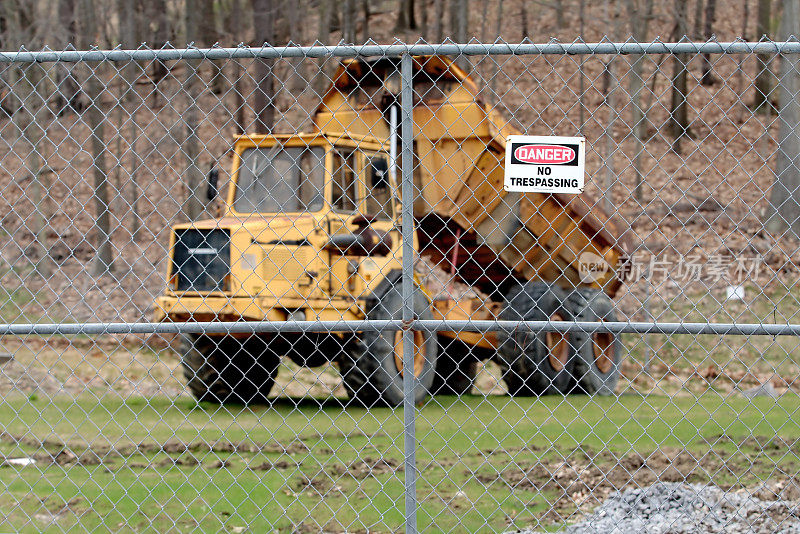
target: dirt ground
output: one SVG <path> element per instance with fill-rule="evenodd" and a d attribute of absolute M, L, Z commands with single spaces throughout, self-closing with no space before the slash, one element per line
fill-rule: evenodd
<path fill-rule="evenodd" d="M 188 394 L 178 356 L 172 348 L 174 340 L 158 336 L 145 340 L 136 336 L 121 339 L 110 336 L 99 340 L 84 338 L 75 339 L 61 338 L 42 339 L 35 337 L 20 339 L 9 338 L 4 341 L 3 351 L 12 357 L 9 362 L 0 365 L 0 398 L 9 395 L 76 395 L 88 391 L 122 396 L 159 396 L 176 397 Z M 719 360 L 692 361 L 687 358 L 672 361 L 656 357 L 645 372 L 636 347 L 642 342 L 627 338 L 617 394 L 695 395 L 713 391 L 722 398 L 768 384 L 776 396 L 800 392 L 796 366 L 793 362 L 780 367 L 768 360 L 728 359 L 723 355 Z M 313 368 L 299 367 L 284 357 L 271 397 L 346 398 L 336 363 Z M 471 393 L 475 395 L 505 395 L 507 391 L 498 366 L 492 360 L 479 363 L 475 383 Z M 649 340 L 655 350 L 659 347 L 658 340 Z"/>

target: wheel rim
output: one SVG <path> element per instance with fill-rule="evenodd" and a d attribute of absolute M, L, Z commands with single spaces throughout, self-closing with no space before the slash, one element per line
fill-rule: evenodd
<path fill-rule="evenodd" d="M 568 360 L 568 341 L 566 335 L 559 332 L 546 332 L 546 342 L 548 349 L 548 359 L 551 366 L 555 371 L 560 371 L 565 368 Z M 564 319 L 560 313 L 555 313 L 550 317 L 550 321 L 563 321 Z"/>
<path fill-rule="evenodd" d="M 592 335 L 592 343 L 595 365 L 600 372 L 604 374 L 608 373 L 612 368 L 614 364 L 614 335 L 609 332 L 597 332 Z"/>
<path fill-rule="evenodd" d="M 422 331 L 413 331 L 414 349 L 414 376 L 419 377 L 423 371 L 425 362 L 424 346 L 425 340 Z M 397 330 L 394 336 L 394 358 L 397 369 L 402 377 L 403 375 L 404 366 L 403 363 L 403 331 Z"/>

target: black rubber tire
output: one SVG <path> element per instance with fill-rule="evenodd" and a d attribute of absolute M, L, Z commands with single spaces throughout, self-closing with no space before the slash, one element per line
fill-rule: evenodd
<path fill-rule="evenodd" d="M 201 335 L 182 335 L 180 345 L 181 361 L 188 388 L 197 400 L 219 403 L 258 404 L 267 403 L 267 397 L 274 384 L 281 357 L 270 347 L 269 338 L 254 336 L 247 338 L 235 338 L 230 336 L 216 337 Z"/>
<path fill-rule="evenodd" d="M 510 395 L 515 396 L 533 396 L 570 393 L 574 387 L 573 364 L 575 359 L 569 334 L 565 335 L 566 360 L 561 369 L 556 369 L 550 362 L 546 331 L 537 333 L 519 330 L 509 334 L 497 333 L 500 344 L 497 355 L 497 360 Z M 511 320 L 542 321 L 559 314 L 564 320 L 571 320 L 572 316 L 565 305 L 566 297 L 563 291 L 555 285 L 537 282 L 530 282 L 513 287 L 506 298 L 506 302 L 501 312 L 501 320 Z"/>
<path fill-rule="evenodd" d="M 367 407 L 383 405 L 399 406 L 404 401 L 403 375 L 395 362 L 394 353 L 394 341 L 395 331 L 365 331 L 355 336 L 351 342 L 347 344 L 338 359 L 339 366 L 345 388 L 354 403 Z M 435 335 L 423 333 L 424 364 L 416 382 L 416 388 L 414 392 L 414 403 L 420 403 L 429 395 L 434 376 L 438 349 Z M 403 300 L 399 283 L 394 283 L 381 298 L 370 302 L 366 310 L 366 319 L 373 320 L 402 319 L 402 308 Z M 423 320 L 432 320 L 431 304 L 419 288 L 415 288 L 413 304 L 416 316 Z"/>
<path fill-rule="evenodd" d="M 608 334 L 601 337 L 580 332 L 573 332 L 573 341 L 576 353 L 574 369 L 577 391 L 585 393 L 606 396 L 613 394 L 619 381 L 622 346 L 618 335 Z M 568 305 L 576 321 L 617 321 L 614 302 L 602 291 L 594 289 L 577 289 L 568 296 Z M 598 367 L 594 344 L 598 342 L 597 348 L 605 354 L 610 367 L 604 371 Z"/>
<path fill-rule="evenodd" d="M 430 393 L 437 395 L 461 395 L 468 394 L 474 384 L 477 372 L 480 355 L 476 353 L 477 348 L 469 345 L 460 340 L 438 335 L 438 351 L 436 369 Z"/>

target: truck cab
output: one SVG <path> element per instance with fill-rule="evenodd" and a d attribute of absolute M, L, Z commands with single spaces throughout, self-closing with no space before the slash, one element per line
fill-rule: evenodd
<path fill-rule="evenodd" d="M 402 250 L 397 217 L 399 210 L 396 179 L 391 170 L 388 148 L 374 139 L 331 138 L 322 134 L 295 136 L 242 136 L 235 141 L 233 170 L 221 218 L 174 225 L 171 237 L 167 292 L 157 300 L 157 317 L 168 315 L 175 320 L 284 320 L 291 318 L 330 320 L 363 318 L 363 299 L 375 288 L 385 274 L 402 266 Z"/>

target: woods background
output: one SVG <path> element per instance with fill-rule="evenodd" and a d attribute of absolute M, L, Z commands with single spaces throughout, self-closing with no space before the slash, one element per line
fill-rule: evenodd
<path fill-rule="evenodd" d="M 169 224 L 214 215 L 205 194 L 205 173 L 217 165 L 224 187 L 233 135 L 244 132 L 297 132 L 306 129 L 339 60 L 330 57 L 319 59 L 2 64 L 0 134 L 0 279 L 8 295 L 1 312 L 5 321 L 148 320 L 153 297 L 163 289 Z M 660 56 L 477 56 L 457 58 L 481 87 L 481 97 L 523 132 L 550 135 L 586 135 L 590 149 L 587 165 L 589 189 L 599 208 L 622 215 L 639 238 L 642 259 L 665 254 L 763 255 L 772 276 L 791 276 L 800 260 L 797 250 L 798 119 L 796 56 L 679 54 Z M 61 0 L 57 2 L 6 0 L 1 3 L 0 34 L 2 49 L 145 48 L 336 43 L 443 41 L 468 42 L 574 41 L 781 40 L 798 34 L 797 0 L 670 1 L 419 1 L 205 0 L 199 1 Z M 666 300 L 678 290 L 664 283 L 651 291 Z M 642 312 L 640 296 L 621 307 L 634 315 Z M 634 283 L 629 291 L 645 291 Z"/>

